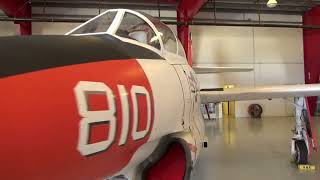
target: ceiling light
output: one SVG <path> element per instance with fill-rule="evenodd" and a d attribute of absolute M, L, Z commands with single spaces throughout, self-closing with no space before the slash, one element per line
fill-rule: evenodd
<path fill-rule="evenodd" d="M 267 3 L 267 7 L 272 8 L 276 7 L 277 5 L 277 0 L 269 0 Z"/>

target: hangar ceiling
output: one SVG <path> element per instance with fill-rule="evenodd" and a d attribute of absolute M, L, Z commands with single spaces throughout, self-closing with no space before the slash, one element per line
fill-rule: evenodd
<path fill-rule="evenodd" d="M 117 8 L 123 8 L 145 10 L 156 10 L 157 14 L 165 23 L 172 24 L 177 24 L 176 14 L 175 12 L 178 8 L 182 0 L 137 0 L 133 1 L 127 0 L 1 0 L 0 5 L 13 4 L 13 2 L 20 2 L 20 5 L 29 3 L 32 8 L 32 18 L 20 18 L 11 14 L 7 13 L 10 17 L 4 15 L 0 16 L 0 21 L 19 21 L 23 22 L 28 21 L 53 22 L 83 22 L 102 12 L 106 9 Z M 272 24 L 276 26 L 280 25 L 286 27 L 301 27 L 302 22 L 282 22 L 276 19 L 268 22 L 260 20 L 260 14 L 278 14 L 301 15 L 313 7 L 320 4 L 320 0 L 278 0 L 278 5 L 274 8 L 268 8 L 266 4 L 268 0 L 190 0 L 187 4 L 192 6 L 191 2 L 195 3 L 199 2 L 204 3 L 199 12 L 204 13 L 209 12 L 215 15 L 209 18 L 203 17 L 195 17 L 190 24 L 197 25 L 235 25 L 250 26 L 258 24 L 258 26 L 263 26 Z M 215 13 L 249 13 L 259 15 L 254 19 L 245 19 L 238 21 L 231 20 L 224 17 L 218 17 Z M 174 16 L 170 17 L 164 17 L 164 13 L 161 12 L 168 10 L 173 11 Z M 89 9 L 94 9 L 94 14 L 82 13 L 82 8 Z M 66 13 L 62 11 L 55 11 L 51 9 L 67 8 L 71 13 Z M 74 9 L 78 11 L 72 11 L 71 9 Z M 73 14 L 72 12 L 78 12 Z"/>
<path fill-rule="evenodd" d="M 260 11 L 262 13 L 290 14 L 302 14 L 314 6 L 320 4 L 320 0 L 278 0 L 278 6 L 274 8 L 270 8 L 266 7 L 267 0 L 208 0 L 208 2 L 202 7 L 200 11 L 234 12 L 249 13 Z M 125 0 L 31 0 L 31 5 L 34 7 L 55 7 L 92 8 L 119 8 L 142 9 L 157 9 L 160 7 L 161 10 L 175 10 L 179 0 L 137 0 L 133 1 Z"/>

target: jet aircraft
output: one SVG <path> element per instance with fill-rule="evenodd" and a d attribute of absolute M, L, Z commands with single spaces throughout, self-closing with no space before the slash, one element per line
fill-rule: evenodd
<path fill-rule="evenodd" d="M 153 180 L 159 179 L 188 180 L 202 148 L 207 146 L 202 115 L 200 111 L 200 103 L 219 102 L 224 101 L 297 97 L 296 105 L 304 108 L 305 101 L 299 97 L 320 95 L 320 85 L 290 85 L 223 91 L 200 90 L 195 73 L 213 73 L 248 70 L 243 68 L 203 67 L 192 67 L 188 64 L 184 50 L 180 42 L 170 28 L 157 19 L 147 14 L 126 9 L 111 9 L 97 16 L 72 30 L 65 35 L 50 35 L 15 37 L 0 37 L 0 50 L 1 54 L 0 69 L 1 118 L 2 126 L 0 133 L 1 146 L 0 151 L 1 163 L 0 178 L 5 179 L 18 180 L 22 179 L 35 180 L 51 179 L 56 180 L 83 180 L 112 178 L 121 176 L 129 179 L 138 180 L 142 179 Z M 305 163 L 304 157 L 299 148 L 309 148 L 305 126 L 298 124 L 293 142 L 293 152 L 298 162 Z"/>

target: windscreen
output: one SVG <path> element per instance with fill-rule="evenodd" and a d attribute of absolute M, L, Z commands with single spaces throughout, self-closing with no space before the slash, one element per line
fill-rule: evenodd
<path fill-rule="evenodd" d="M 145 13 L 141 12 L 139 12 L 148 18 L 154 25 L 156 28 L 161 34 L 161 36 L 163 43 L 164 48 L 168 51 L 173 53 L 177 53 L 177 45 L 176 38 L 174 34 L 168 26 L 160 21 L 160 20 L 149 15 Z"/>
<path fill-rule="evenodd" d="M 77 29 L 70 34 L 82 34 L 95 33 L 106 32 L 112 23 L 115 17 L 117 12 L 115 11 L 110 11 L 88 22 L 83 26 L 78 29 Z"/>
<path fill-rule="evenodd" d="M 160 48 L 161 48 L 159 39 L 156 35 L 156 34 L 152 29 L 144 20 L 139 17 L 135 15 L 130 13 L 126 13 L 123 18 L 121 23 L 116 33 L 118 36 L 126 38 L 135 40 L 141 43 L 142 43 L 155 47 L 155 48 L 160 50 Z"/>

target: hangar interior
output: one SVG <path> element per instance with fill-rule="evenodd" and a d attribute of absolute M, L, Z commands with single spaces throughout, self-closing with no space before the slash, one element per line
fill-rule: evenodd
<path fill-rule="evenodd" d="M 320 75 L 319 60 L 320 55 L 318 51 L 320 33 L 319 29 L 320 1 L 314 0 L 278 0 L 277 6 L 273 8 L 267 7 L 267 0 L 194 0 L 190 1 L 182 0 L 141 0 L 137 1 L 115 0 L 83 1 L 45 0 L 1 0 L 0 5 L 0 36 L 25 35 L 62 35 L 89 19 L 109 9 L 116 8 L 124 8 L 142 11 L 160 19 L 170 27 L 179 37 L 188 36 L 191 32 L 192 46 L 192 65 L 201 65 L 235 67 L 251 67 L 254 71 L 246 72 L 233 72 L 214 74 L 202 74 L 197 76 L 201 89 L 212 88 L 220 88 L 226 85 L 233 85 L 237 87 L 252 87 L 268 85 L 318 83 Z M 222 105 L 219 106 L 220 113 L 219 118 L 206 120 L 206 132 L 209 139 L 209 146 L 200 156 L 198 164 L 192 175 L 192 179 L 320 179 L 320 155 L 318 151 L 312 155 L 311 163 L 317 166 L 316 172 L 301 172 L 291 163 L 289 155 L 290 147 L 291 130 L 294 126 L 294 106 L 283 99 L 236 101 L 234 116 L 225 117 L 222 112 Z M 262 119 L 251 119 L 248 110 L 249 104 L 260 104 L 263 110 Z M 176 11 L 182 8 L 190 9 L 191 15 L 185 19 Z M 315 121 L 316 138 L 320 139 L 320 121 L 316 116 Z M 310 102 L 311 111 L 317 113 L 317 99 L 313 98 Z M 177 32 L 177 26 L 183 26 L 181 32 Z"/>
<path fill-rule="evenodd" d="M 266 7 L 266 2 L 244 1 L 208 1 L 195 16 L 193 20 L 194 25 L 190 25 L 190 32 L 192 33 L 193 47 L 193 65 L 200 65 L 231 66 L 249 67 L 253 67 L 254 71 L 249 72 L 199 75 L 200 84 L 201 88 L 216 88 L 231 84 L 237 87 L 250 87 L 275 84 L 299 84 L 304 83 L 304 65 L 303 28 L 293 28 L 289 27 L 302 25 L 303 18 L 302 14 L 312 7 L 308 1 L 281 1 L 278 6 L 273 9 Z M 169 24 L 172 30 L 176 32 L 175 20 L 177 16 L 176 10 L 177 2 L 160 2 L 158 7 L 157 1 L 142 1 L 137 3 L 116 1 L 83 1 L 79 2 L 75 1 L 43 1 L 31 1 L 32 13 L 34 20 L 32 23 L 32 34 L 63 34 L 92 17 L 104 11 L 108 8 L 128 8 L 140 10 L 160 18 Z M 264 110 L 263 117 L 284 116 L 293 116 L 293 108 L 285 102 L 279 99 L 270 100 L 262 100 L 250 102 L 236 102 L 236 111 L 235 113 L 237 117 L 248 117 L 247 108 L 251 103 L 258 103 L 262 105 Z M 2 12 L 0 28 L 1 36 L 14 35 L 19 31 L 19 25 L 10 22 L 8 17 Z M 254 24 L 266 25 L 279 24 L 285 26 L 281 28 L 268 27 L 258 27 Z M 248 24 L 255 25 L 255 27 L 248 26 Z M 316 5 L 316 0 L 311 3 Z M 216 27 L 214 23 L 220 23 Z"/>

